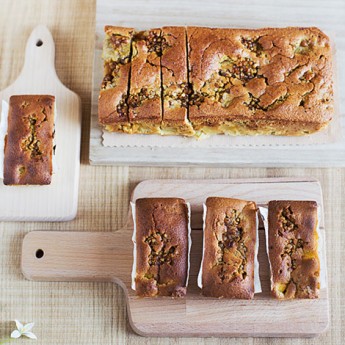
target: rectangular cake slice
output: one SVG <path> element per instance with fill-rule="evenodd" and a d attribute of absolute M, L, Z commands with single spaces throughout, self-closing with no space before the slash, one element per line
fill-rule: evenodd
<path fill-rule="evenodd" d="M 186 29 L 183 27 L 162 27 L 162 48 L 161 65 L 163 96 L 163 115 L 162 130 L 161 134 L 166 135 L 180 135 L 193 136 L 194 131 L 188 119 L 188 106 L 189 88 L 188 79 L 187 54 Z"/>
<path fill-rule="evenodd" d="M 131 41 L 134 33 L 134 29 L 111 26 L 106 26 L 102 57 L 104 61 L 104 76 L 99 97 L 98 108 L 99 122 L 109 131 L 121 131 L 131 133 L 131 128 L 128 118 L 128 90 L 130 74 L 131 48 Z"/>
<path fill-rule="evenodd" d="M 206 214 L 204 228 L 204 243 L 202 267 L 202 295 L 209 297 L 247 299 L 252 299 L 254 295 L 254 269 L 256 234 L 257 226 L 256 205 L 254 202 L 228 198 L 210 197 L 206 201 Z"/>
<path fill-rule="evenodd" d="M 141 32 L 136 34 L 132 42 L 132 51 L 131 74 L 130 86 L 129 107 L 129 118 L 132 128 L 133 133 L 152 134 L 160 132 L 160 127 L 162 119 L 161 86 L 161 81 L 160 58 L 162 54 L 162 34 L 161 29 L 151 29 L 153 30 Z"/>
<path fill-rule="evenodd" d="M 53 168 L 52 163 L 53 147 L 54 127 L 55 97 L 48 95 L 16 95 L 10 97 L 9 105 L 8 124 L 7 135 L 5 141 L 4 164 L 4 185 L 49 185 L 51 182 Z"/>
<path fill-rule="evenodd" d="M 332 55 L 329 38 L 317 28 L 272 28 L 251 30 L 245 29 L 217 29 L 197 27 L 187 27 L 189 70 L 189 77 L 193 91 L 190 96 L 189 117 L 198 136 L 213 134 L 234 134 L 305 135 L 319 130 L 327 125 L 333 116 Z"/>
<path fill-rule="evenodd" d="M 318 221 L 317 203 L 313 201 L 270 201 L 268 207 L 268 235 L 269 257 L 271 269 L 271 289 L 274 296 L 280 299 L 303 298 L 317 298 L 319 294 L 320 282 L 320 264 L 318 254 L 318 235 L 317 231 Z"/>
<path fill-rule="evenodd" d="M 186 291 L 189 263 L 189 217 L 188 206 L 183 199 L 175 198 L 145 198 L 136 200 L 135 212 L 136 234 L 135 240 L 136 246 L 135 289 L 138 296 L 148 297 L 161 296 L 174 296 L 178 297 L 186 295 Z"/>

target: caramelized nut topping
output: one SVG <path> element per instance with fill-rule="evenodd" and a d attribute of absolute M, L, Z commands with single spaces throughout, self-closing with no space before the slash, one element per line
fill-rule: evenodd
<path fill-rule="evenodd" d="M 296 255 L 298 251 L 303 251 L 304 242 L 302 239 L 294 238 L 286 238 L 287 234 L 288 234 L 299 229 L 295 219 L 293 212 L 290 206 L 282 208 L 279 218 L 279 222 L 281 230 L 277 234 L 285 239 L 285 244 L 283 254 L 282 252 L 281 257 L 284 261 L 289 272 L 293 272 L 297 267 Z M 284 294 L 286 294 L 289 285 L 294 284 L 296 285 L 291 276 L 290 277 L 289 281 L 286 285 L 285 289 L 281 291 Z M 280 274 L 283 272 L 280 270 Z"/>
<path fill-rule="evenodd" d="M 162 56 L 164 50 L 169 46 L 167 43 L 166 38 L 160 35 L 153 31 L 149 31 L 149 33 L 146 37 L 146 42 L 148 49 L 149 52 L 155 52 L 158 56 Z"/>
<path fill-rule="evenodd" d="M 275 107 L 284 102 L 289 96 L 288 92 L 284 95 L 275 100 L 274 102 L 265 107 L 261 106 L 260 103 L 260 98 L 257 98 L 250 93 L 248 93 L 250 99 L 249 103 L 244 103 L 247 105 L 249 109 L 253 111 L 257 110 L 261 110 L 266 111 Z"/>
<path fill-rule="evenodd" d="M 106 73 L 102 81 L 101 89 L 106 89 L 111 88 L 116 86 L 116 79 L 119 78 L 119 70 L 120 68 L 119 63 L 112 61 L 113 62 L 109 62 L 105 63 L 105 73 Z"/>
<path fill-rule="evenodd" d="M 250 100 L 248 104 L 247 102 L 247 105 L 249 109 L 254 111 L 259 109 L 263 109 L 262 108 L 260 105 L 260 99 L 255 97 L 250 93 L 249 94 Z"/>
<path fill-rule="evenodd" d="M 220 69 L 219 71 L 219 75 L 221 76 L 240 79 L 240 80 L 245 81 L 249 80 L 257 76 L 258 72 L 258 67 L 255 63 L 254 61 L 249 58 L 244 58 L 238 57 L 237 61 L 236 62 L 232 61 L 230 63 L 230 67 L 226 69 Z"/>
<path fill-rule="evenodd" d="M 296 46 L 295 51 L 296 54 L 307 54 L 313 47 L 313 43 L 308 39 L 304 39 L 299 43 L 300 44 Z"/>
<path fill-rule="evenodd" d="M 238 274 L 243 279 L 245 279 L 247 275 L 246 268 L 247 258 L 246 256 L 247 248 L 244 244 L 243 237 L 243 229 L 241 225 L 241 216 L 236 209 L 233 209 L 230 214 L 227 214 L 224 219 L 224 225 L 226 229 L 222 235 L 222 239 L 218 241 L 218 246 L 220 250 L 220 256 L 218 259 L 217 265 L 221 266 L 219 273 L 219 276 L 222 281 L 235 278 Z M 238 260 L 233 262 L 225 259 L 225 256 L 230 253 Z M 227 272 L 230 266 L 237 273 L 233 276 L 229 277 Z"/>
<path fill-rule="evenodd" d="M 248 38 L 242 37 L 241 39 L 241 43 L 249 50 L 256 53 L 258 57 L 261 53 L 261 52 L 263 49 L 262 45 L 258 42 L 260 38 L 261 37 L 253 38 Z"/>
<path fill-rule="evenodd" d="M 145 100 L 151 99 L 155 99 L 159 97 L 155 92 L 154 90 L 148 91 L 148 89 L 147 88 L 143 88 L 136 94 L 130 95 L 128 101 L 128 105 L 133 108 L 139 107 Z"/>
<path fill-rule="evenodd" d="M 198 92 L 194 91 L 193 87 L 190 83 L 188 86 L 188 96 L 189 94 L 188 104 L 191 106 L 195 106 L 199 107 L 205 100 L 205 96 L 208 96 L 200 92 Z"/>
<path fill-rule="evenodd" d="M 127 116 L 128 112 L 127 95 L 125 94 L 123 94 L 121 99 L 116 108 L 116 110 L 120 117 L 123 117 Z"/>
<path fill-rule="evenodd" d="M 110 40 L 116 50 L 117 49 L 123 44 L 126 43 L 128 43 L 128 38 L 124 36 L 122 36 L 118 34 L 112 34 L 110 38 Z"/>
<path fill-rule="evenodd" d="M 149 245 L 150 249 L 149 260 L 148 262 L 150 266 L 158 265 L 159 266 L 163 264 L 173 264 L 174 254 L 176 250 L 176 246 L 172 246 L 168 248 L 169 239 L 166 233 L 162 233 L 158 231 L 155 231 L 144 240 Z"/>
<path fill-rule="evenodd" d="M 29 121 L 30 127 L 30 133 L 28 137 L 22 141 L 22 148 L 24 151 L 28 151 L 32 152 L 30 154 L 31 158 L 39 158 L 42 156 L 42 152 L 40 149 L 40 140 L 37 139 L 37 134 L 36 129 L 37 119 L 35 115 L 31 115 L 27 118 L 22 119 L 25 121 L 26 119 Z"/>
<path fill-rule="evenodd" d="M 187 108 L 189 103 L 189 98 L 192 92 L 192 89 L 189 83 L 183 83 L 178 86 L 183 90 L 177 95 L 177 99 L 179 99 L 181 103 L 181 106 Z"/>
<path fill-rule="evenodd" d="M 190 85 L 190 84 L 183 82 L 185 83 L 173 83 L 164 89 L 163 95 L 164 99 L 164 100 L 168 100 L 169 106 L 175 107 L 177 104 L 179 107 L 183 107 L 187 108 L 189 103 L 190 94 L 192 93 L 192 89 Z"/>
<path fill-rule="evenodd" d="M 290 232 L 295 230 L 298 229 L 298 224 L 297 226 L 296 221 L 292 210 L 290 206 L 288 207 L 284 207 L 281 212 L 279 217 L 279 221 L 281 228 L 283 231 L 283 233 L 286 232 Z M 280 236 L 282 236 L 283 235 L 280 231 Z"/>

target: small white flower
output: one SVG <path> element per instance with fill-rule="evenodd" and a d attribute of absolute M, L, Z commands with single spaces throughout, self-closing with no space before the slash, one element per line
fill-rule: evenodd
<path fill-rule="evenodd" d="M 25 325 L 23 325 L 20 321 L 16 320 L 15 321 L 17 329 L 18 330 L 14 330 L 11 334 L 11 338 L 20 338 L 22 335 L 27 337 L 31 339 L 37 339 L 36 335 L 33 333 L 31 331 L 34 325 L 34 323 L 29 323 Z"/>

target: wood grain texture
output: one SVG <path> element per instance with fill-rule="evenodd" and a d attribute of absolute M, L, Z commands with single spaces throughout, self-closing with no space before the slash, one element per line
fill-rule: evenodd
<path fill-rule="evenodd" d="M 284 3 L 283 1 L 268 0 L 264 1 L 232 1 L 200 2 L 195 0 L 186 2 L 176 1 L 150 1 L 141 6 L 139 1 L 132 0 L 123 2 L 116 2 L 109 0 L 98 0 L 96 8 L 96 36 L 94 56 L 90 138 L 90 163 L 97 165 L 115 165 L 122 164 L 140 166 L 151 165 L 172 166 L 177 165 L 200 166 L 266 167 L 293 167 L 297 166 L 312 167 L 345 167 L 345 134 L 344 96 L 338 92 L 345 88 L 345 69 L 341 63 L 345 58 L 345 24 L 339 25 L 341 14 L 345 14 L 345 3 L 334 1 L 333 6 L 325 8 L 324 3 L 318 1 L 312 6 L 310 1 Z M 260 27 L 309 26 L 318 26 L 334 39 L 336 47 L 336 72 L 335 85 L 336 114 L 330 126 L 332 130 L 337 127 L 344 134 L 330 140 L 319 140 L 317 144 L 311 144 L 313 137 L 295 138 L 288 143 L 283 139 L 274 136 L 268 141 L 259 136 L 253 137 L 244 146 L 242 141 L 223 147 L 211 146 L 212 142 L 204 147 L 189 147 L 184 143 L 179 143 L 172 149 L 155 145 L 154 147 L 142 146 L 138 135 L 131 145 L 126 145 L 126 140 L 122 140 L 118 147 L 103 146 L 102 130 L 98 123 L 97 109 L 99 90 L 103 75 L 101 56 L 104 26 L 109 24 L 144 29 L 173 25 L 183 26 L 188 25 L 223 27 L 255 28 Z M 229 142 L 241 139 L 228 136 Z M 305 140 L 303 145 L 297 145 L 300 140 Z M 338 110 L 339 97 L 341 105 Z M 168 138 L 161 137 L 162 142 Z"/>
<path fill-rule="evenodd" d="M 38 338 L 37 345 L 75 345 L 96 344 L 111 345 L 120 344 L 139 345 L 143 344 L 175 345 L 190 344 L 211 345 L 332 345 L 342 344 L 345 337 L 345 301 L 343 290 L 345 271 L 342 259 L 345 255 L 345 197 L 345 170 L 341 169 L 280 168 L 276 169 L 252 168 L 243 169 L 175 167 L 166 168 L 150 167 L 95 167 L 88 164 L 93 49 L 94 45 L 95 2 L 78 0 L 53 0 L 48 2 L 43 0 L 2 0 L 1 4 L 0 19 L 0 90 L 14 82 L 21 69 L 27 37 L 37 24 L 46 24 L 52 33 L 56 47 L 56 71 L 62 83 L 81 96 L 83 116 L 82 149 L 78 211 L 76 219 L 66 223 L 31 222 L 19 223 L 0 223 L 0 338 L 8 337 L 14 326 L 13 319 L 18 318 L 24 321 L 35 321 L 34 331 Z M 135 334 L 128 325 L 125 298 L 120 286 L 110 283 L 32 282 L 23 278 L 20 267 L 22 241 L 26 233 L 35 230 L 112 232 L 124 226 L 127 216 L 130 194 L 136 184 L 142 180 L 158 178 L 183 179 L 208 179 L 267 177 L 276 176 L 316 177 L 323 187 L 324 201 L 325 226 L 328 230 L 327 237 L 327 257 L 331 321 L 329 330 L 318 338 L 306 339 L 198 338 L 143 338 Z M 343 18 L 344 12 L 342 1 L 298 1 L 245 1 L 231 1 L 232 11 L 224 11 L 222 6 L 226 1 L 213 2 L 208 5 L 203 2 L 190 2 L 193 10 L 188 22 L 196 25 L 201 24 L 202 17 L 206 26 L 215 20 L 222 20 L 226 26 L 230 16 L 245 15 L 249 20 L 250 14 L 246 14 L 246 7 L 254 8 L 257 21 L 263 26 L 286 17 L 293 18 L 295 23 L 310 24 L 321 10 L 324 15 L 318 20 L 321 25 L 332 24 L 339 37 L 345 38 Z M 186 12 L 186 5 L 171 1 L 170 15 L 178 21 L 180 16 Z M 135 17 L 145 17 L 151 11 L 142 2 L 136 1 Z M 160 19 L 155 9 L 153 19 L 144 23 L 150 28 Z M 126 14 L 125 2 L 117 2 L 122 11 Z M 151 1 L 152 6 L 160 7 L 158 2 Z M 265 14 L 265 9 L 269 10 L 273 19 Z M 340 76 L 344 81 L 344 71 Z M 236 26 L 241 24 L 234 19 Z"/>
<path fill-rule="evenodd" d="M 317 181 L 308 179 L 272 179 L 206 180 L 193 181 L 187 180 L 150 180 L 139 183 L 133 191 L 131 201 L 145 197 L 181 197 L 190 203 L 193 216 L 192 225 L 192 245 L 190 261 L 190 279 L 186 298 L 177 299 L 167 298 L 137 298 L 131 287 L 131 272 L 133 261 L 133 246 L 131 240 L 133 229 L 133 220 L 129 211 L 127 223 L 123 228 L 113 233 L 55 232 L 39 231 L 31 232 L 24 238 L 21 261 L 23 274 L 30 280 L 41 281 L 87 281 L 114 282 L 122 287 L 126 296 L 129 321 L 134 331 L 139 334 L 149 336 L 189 336 L 208 337 L 212 336 L 235 337 L 309 337 L 321 334 L 329 327 L 329 308 L 327 288 L 321 289 L 319 299 L 313 300 L 278 301 L 271 296 L 269 283 L 270 276 L 266 251 L 264 230 L 259 230 L 259 254 L 260 276 L 262 283 L 262 293 L 256 294 L 253 300 L 234 300 L 207 298 L 201 296 L 197 283 L 197 277 L 200 266 L 202 251 L 202 205 L 209 196 L 225 196 L 253 200 L 259 205 L 266 205 L 270 199 L 288 199 L 292 196 L 296 199 L 317 200 L 323 214 L 323 204 L 321 188 Z M 321 218 L 320 231 L 324 231 L 323 221 Z M 43 257 L 36 257 L 39 250 Z"/>
<path fill-rule="evenodd" d="M 5 221 L 67 221 L 72 219 L 76 216 L 78 203 L 78 193 L 80 162 L 81 110 L 81 101 L 78 95 L 71 91 L 60 82 L 55 70 L 55 45 L 50 31 L 44 25 L 38 25 L 32 32 L 26 44 L 24 65 L 16 80 L 6 88 L 0 92 L 0 99 L 9 103 L 9 99 L 12 95 L 29 94 L 45 94 L 54 95 L 56 108 L 54 144 L 56 148 L 53 160 L 53 173 L 51 185 L 43 186 L 5 186 L 0 179 L 0 220 Z"/>

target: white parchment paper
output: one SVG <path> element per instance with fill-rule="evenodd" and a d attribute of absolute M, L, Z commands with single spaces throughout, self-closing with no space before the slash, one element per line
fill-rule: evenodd
<path fill-rule="evenodd" d="M 191 207 L 189 202 L 187 202 L 188 214 L 188 259 L 187 274 L 186 283 L 186 287 L 188 286 L 190 271 L 190 255 L 192 243 L 191 232 Z"/>
<path fill-rule="evenodd" d="M 9 106 L 7 102 L 3 100 L 2 101 L 2 106 L 0 124 L 0 179 L 3 179 L 4 173 L 4 158 L 5 138 L 7 133 L 8 123 L 8 118 Z"/>
<path fill-rule="evenodd" d="M 207 207 L 205 203 L 203 205 L 203 241 L 202 258 L 200 268 L 198 274 L 197 280 L 197 284 L 199 288 L 202 288 L 202 278 L 203 266 L 205 251 L 205 229 L 206 219 Z"/>
<path fill-rule="evenodd" d="M 131 202 L 130 201 L 131 211 L 132 209 L 133 225 L 133 232 L 132 236 L 133 248 L 133 263 L 131 277 L 131 286 L 132 290 L 136 290 L 135 282 L 136 272 L 137 255 L 136 244 L 136 210 L 135 203 Z"/>

